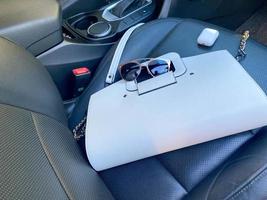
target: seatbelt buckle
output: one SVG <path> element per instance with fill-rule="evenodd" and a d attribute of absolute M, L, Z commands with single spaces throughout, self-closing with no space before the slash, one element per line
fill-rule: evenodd
<path fill-rule="evenodd" d="M 89 83 L 91 76 L 91 71 L 86 67 L 81 67 L 72 70 L 73 76 L 73 97 L 77 97 L 77 96 L 81 95 L 81 94 L 85 89 Z"/>

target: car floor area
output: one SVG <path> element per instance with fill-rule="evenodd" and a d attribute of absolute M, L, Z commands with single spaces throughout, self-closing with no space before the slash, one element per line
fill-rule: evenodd
<path fill-rule="evenodd" d="M 246 30 L 250 30 L 250 34 L 253 39 L 267 46 L 267 3 L 264 3 L 266 4 L 262 7 L 236 30 L 239 33 L 241 33 Z"/>

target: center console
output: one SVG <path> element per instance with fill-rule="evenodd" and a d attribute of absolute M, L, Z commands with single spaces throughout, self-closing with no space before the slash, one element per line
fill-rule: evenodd
<path fill-rule="evenodd" d="M 63 20 L 62 27 L 64 41 L 38 56 L 38 58 L 50 73 L 60 92 L 63 99 L 65 100 L 69 100 L 75 97 L 71 88 L 76 84 L 73 78 L 73 69 L 81 67 L 85 67 L 89 69 L 92 75 L 92 77 L 100 61 L 115 42 L 119 40 L 125 31 L 132 26 L 141 22 L 147 22 L 155 17 L 156 9 L 156 0 L 113 0 L 111 3 L 97 10 L 79 13 Z"/>
<path fill-rule="evenodd" d="M 119 0 L 104 7 L 98 10 L 84 13 L 81 13 L 69 18 L 64 21 L 64 27 L 67 31 L 66 36 L 69 37 L 77 37 L 88 42 L 109 42 L 116 41 L 124 31 L 125 31 L 130 27 L 138 23 L 148 21 L 153 15 L 155 8 L 155 3 L 151 0 Z"/>

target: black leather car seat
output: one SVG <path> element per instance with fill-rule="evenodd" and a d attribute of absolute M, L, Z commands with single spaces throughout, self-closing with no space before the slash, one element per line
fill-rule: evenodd
<path fill-rule="evenodd" d="M 83 157 L 68 127 L 66 116 L 60 96 L 50 76 L 43 66 L 32 56 L 23 49 L 0 37 L 0 133 L 1 137 L 0 142 L 0 200 L 19 199 L 85 199 L 89 198 L 94 199 L 113 199 L 111 194 L 99 176 L 90 167 L 88 163 Z"/>
<path fill-rule="evenodd" d="M 0 145 L 0 199 L 104 199 L 141 200 L 145 199 L 160 200 L 185 199 L 267 199 L 267 128 L 247 132 L 186 148 L 121 166 L 98 173 L 93 170 L 69 131 L 65 114 L 58 92 L 45 69 L 29 54 L 9 41 L 0 38 L 0 132 L 1 136 Z M 136 30 L 128 42 L 121 62 L 136 58 L 157 56 L 172 51 L 178 52 L 182 57 L 189 56 L 221 49 L 226 49 L 235 56 L 239 43 L 239 36 L 217 27 L 220 31 L 220 36 L 214 47 L 210 48 L 197 47 L 196 39 L 203 28 L 214 26 L 190 20 L 166 19 L 151 22 Z M 267 65 L 266 60 L 267 48 L 252 41 L 247 44 L 248 57 L 242 62 L 244 67 L 258 83 L 266 93 L 267 91 Z M 99 66 L 93 80 L 79 101 L 69 120 L 69 125 L 72 129 L 74 124 L 82 118 L 86 110 L 90 95 L 104 87 L 104 82 L 114 50 L 114 46 Z"/>

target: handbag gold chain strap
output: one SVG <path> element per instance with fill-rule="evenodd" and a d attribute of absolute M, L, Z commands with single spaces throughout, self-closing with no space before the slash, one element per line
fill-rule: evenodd
<path fill-rule="evenodd" d="M 240 44 L 238 51 L 238 53 L 236 57 L 236 59 L 239 63 L 241 61 L 246 57 L 247 53 L 245 52 L 247 41 L 248 40 L 250 36 L 250 32 L 247 30 L 245 31 L 244 31 L 241 37 Z"/>
<path fill-rule="evenodd" d="M 76 140 L 79 140 L 85 136 L 86 125 L 86 121 L 87 117 L 86 115 L 80 122 L 80 123 L 77 124 L 72 131 L 74 136 L 75 141 Z"/>

